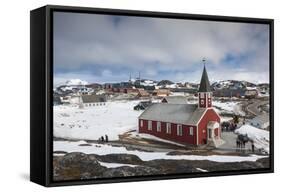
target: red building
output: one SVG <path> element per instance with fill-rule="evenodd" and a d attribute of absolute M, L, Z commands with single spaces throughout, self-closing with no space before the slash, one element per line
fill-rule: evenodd
<path fill-rule="evenodd" d="M 145 110 L 139 117 L 139 133 L 143 133 L 150 134 L 163 139 L 174 141 L 179 143 L 197 145 L 209 144 L 216 147 L 223 143 L 221 139 L 220 117 L 212 107 L 212 93 L 207 73 L 205 66 L 204 67 L 203 72 L 198 93 L 198 104 L 177 104 L 157 103 L 152 105 Z"/>

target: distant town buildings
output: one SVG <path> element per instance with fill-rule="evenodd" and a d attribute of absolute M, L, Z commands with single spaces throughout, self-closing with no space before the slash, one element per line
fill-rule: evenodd
<path fill-rule="evenodd" d="M 146 90 L 142 89 L 138 89 L 137 88 L 138 92 L 137 96 L 140 98 L 149 98 L 150 96 L 150 95 Z"/>
<path fill-rule="evenodd" d="M 152 96 L 161 97 L 165 97 L 170 95 L 171 93 L 169 89 L 156 89 L 152 92 Z"/>

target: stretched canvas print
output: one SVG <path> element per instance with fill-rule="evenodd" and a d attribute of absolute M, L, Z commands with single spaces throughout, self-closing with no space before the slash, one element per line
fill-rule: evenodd
<path fill-rule="evenodd" d="M 95 182 L 138 180 L 230 174 L 272 172 L 272 140 L 273 125 L 271 113 L 272 109 L 271 55 L 272 37 L 271 20 L 223 19 L 223 17 L 207 17 L 182 15 L 177 17 L 167 14 L 128 12 L 89 10 L 56 8 L 50 10 L 50 71 L 49 78 L 50 134 L 49 178 L 51 183 L 61 183 L 86 181 Z"/>

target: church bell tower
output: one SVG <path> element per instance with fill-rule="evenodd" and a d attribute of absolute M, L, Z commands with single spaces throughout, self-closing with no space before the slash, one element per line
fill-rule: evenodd
<path fill-rule="evenodd" d="M 209 80 L 205 65 L 205 59 L 203 59 L 204 66 L 202 75 L 200 85 L 198 92 L 198 107 L 201 108 L 207 108 L 212 107 L 212 91 L 211 89 Z"/>

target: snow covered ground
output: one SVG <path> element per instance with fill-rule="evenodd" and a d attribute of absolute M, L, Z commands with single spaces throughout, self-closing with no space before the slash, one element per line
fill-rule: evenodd
<path fill-rule="evenodd" d="M 152 140 L 161 142 L 166 143 L 172 144 L 175 145 L 184 147 L 185 145 L 180 144 L 175 142 L 163 139 L 160 138 L 152 135 L 143 133 L 139 133 L 135 131 L 136 132 L 131 132 L 130 135 L 132 137 L 138 138 L 142 138 Z"/>
<path fill-rule="evenodd" d="M 266 151 L 268 154 L 269 152 L 270 139 L 269 136 L 269 131 L 264 130 L 260 129 L 259 129 L 248 124 L 242 125 L 239 129 L 235 130 L 235 133 L 240 134 L 247 135 L 250 139 L 254 141 L 254 144 L 256 148 Z"/>
<path fill-rule="evenodd" d="M 94 144 L 91 146 L 86 145 L 88 146 L 82 145 L 81 147 L 81 144 L 86 144 L 86 142 L 84 141 L 55 141 L 54 144 L 54 151 L 77 152 L 82 152 L 88 154 L 96 154 L 100 155 L 115 154 L 130 154 L 138 156 L 138 157 L 144 161 L 159 159 L 185 160 L 208 160 L 218 162 L 234 162 L 251 161 L 255 161 L 260 158 L 266 157 L 268 156 L 259 156 L 255 155 L 247 156 L 237 156 L 215 155 L 206 156 L 194 155 L 167 155 L 167 153 L 163 152 L 148 152 L 133 150 L 128 150 L 124 147 L 114 147 L 110 145 L 104 144 Z"/>
<path fill-rule="evenodd" d="M 199 168 L 195 168 L 199 171 L 204 172 L 209 172 L 207 170 Z"/>
<path fill-rule="evenodd" d="M 230 114 L 245 115 L 245 113 L 242 109 L 241 105 L 239 101 L 228 101 L 224 102 L 217 100 L 213 100 L 212 103 L 214 108 L 219 114 L 224 113 Z M 198 102 L 197 98 L 196 98 L 192 100 L 188 100 L 188 103 L 191 104 L 197 104 Z"/>
<path fill-rule="evenodd" d="M 80 109 L 78 107 L 70 106 L 54 106 L 54 136 L 57 137 L 69 139 L 73 139 L 98 140 L 98 138 L 107 134 L 110 140 L 118 140 L 118 135 L 127 131 L 136 129 L 138 122 L 138 117 L 142 111 L 134 111 L 133 108 L 139 101 L 116 101 L 114 102 L 107 102 L 105 106 L 99 106 Z"/>
<path fill-rule="evenodd" d="M 240 115 L 244 116 L 245 114 L 245 112 L 243 111 L 239 102 L 231 101 L 227 102 L 213 101 L 213 106 L 214 106 L 216 111 L 219 113 L 224 113 Z"/>
<path fill-rule="evenodd" d="M 115 168 L 124 166 L 135 167 L 138 165 L 127 164 L 115 163 L 111 163 L 103 162 L 99 161 L 100 165 L 101 165 L 108 168 Z"/>
<path fill-rule="evenodd" d="M 190 96 L 190 94 L 185 92 L 171 92 L 171 95 L 174 96 Z"/>
<path fill-rule="evenodd" d="M 224 122 L 227 121 L 225 122 L 230 121 L 234 119 L 231 117 L 221 116 L 221 122 Z"/>
<path fill-rule="evenodd" d="M 54 106 L 54 136 L 67 139 L 98 140 L 98 138 L 107 134 L 110 140 L 118 140 L 118 135 L 128 131 L 137 129 L 138 122 L 138 116 L 143 112 L 133 110 L 133 107 L 138 104 L 141 100 L 137 100 L 131 101 L 122 100 L 120 101 L 113 101 L 107 102 L 105 106 L 100 106 L 92 107 L 81 109 L 76 106 Z M 243 112 L 237 102 L 227 102 L 223 103 L 218 101 L 214 101 L 214 106 L 221 108 L 218 112 L 239 113 Z M 152 102 L 157 102 L 156 100 Z"/>

